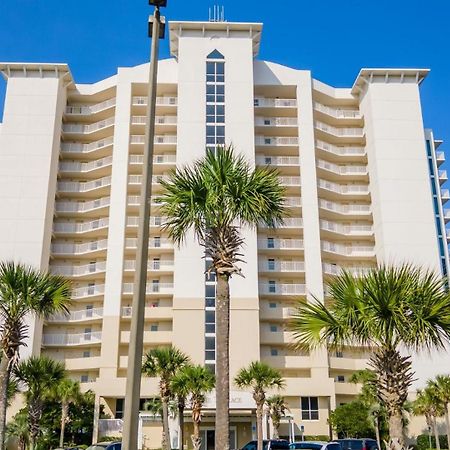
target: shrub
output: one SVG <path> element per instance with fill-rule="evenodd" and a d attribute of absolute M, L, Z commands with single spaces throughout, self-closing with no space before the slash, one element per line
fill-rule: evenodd
<path fill-rule="evenodd" d="M 429 450 L 430 446 L 430 438 L 428 434 L 422 434 L 417 436 L 417 444 L 418 450 Z M 448 449 L 447 435 L 440 435 L 439 437 L 439 441 L 441 449 Z M 436 443 L 435 438 L 433 435 L 431 438 L 431 446 L 433 449 L 436 448 Z"/>

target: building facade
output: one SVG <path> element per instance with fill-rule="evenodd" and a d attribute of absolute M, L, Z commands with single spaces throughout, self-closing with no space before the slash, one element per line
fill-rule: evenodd
<path fill-rule="evenodd" d="M 291 418 L 282 426 L 281 435 L 329 435 L 328 412 L 353 398 L 358 387 L 348 382 L 353 371 L 366 367 L 367 351 L 350 347 L 339 353 L 293 351 L 286 324 L 297 299 L 316 297 L 325 302 L 325 282 L 345 268 L 361 273 L 381 262 L 411 262 L 448 274 L 448 254 L 445 224 L 450 215 L 442 206 L 450 196 L 441 186 L 447 175 L 438 168 L 445 158 L 431 132 L 423 127 L 419 88 L 428 71 L 420 69 L 362 69 L 351 88 L 334 88 L 313 78 L 308 70 L 298 70 L 257 59 L 263 25 L 259 23 L 197 22 L 172 22 L 169 26 L 172 59 L 159 61 L 156 127 L 144 349 L 173 344 L 188 354 L 195 362 L 215 368 L 215 281 L 206 275 L 202 249 L 191 235 L 178 249 L 161 229 L 164 219 L 158 209 L 159 182 L 172 168 L 193 162 L 217 144 L 230 144 L 253 165 L 276 167 L 287 190 L 286 205 L 290 213 L 282 228 L 242 229 L 245 239 L 245 277 L 231 280 L 231 376 L 255 359 L 280 369 L 287 382 L 283 394 L 290 404 Z M 68 373 L 86 389 L 92 389 L 114 421 L 100 422 L 100 431 L 107 435 L 118 431 L 123 410 L 127 365 L 147 98 L 148 65 L 118 69 L 117 75 L 93 84 L 76 84 L 66 64 L 36 64 L 2 63 L 0 69 L 8 83 L 3 122 L 0 126 L 0 260 L 14 259 L 65 276 L 73 281 L 73 302 L 69 316 L 56 316 L 44 323 L 30 321 L 31 339 L 23 354 L 41 352 L 65 363 Z M 254 405 L 249 395 L 234 388 L 231 397 L 232 448 L 240 447 L 254 436 Z M 214 398 L 209 397 L 203 423 L 205 450 L 213 443 Z M 147 416 L 141 429 L 143 446 L 159 446 L 158 431 Z M 157 379 L 143 378 L 142 399 L 157 395 Z M 414 365 L 419 377 L 426 380 L 434 368 L 424 360 Z"/>

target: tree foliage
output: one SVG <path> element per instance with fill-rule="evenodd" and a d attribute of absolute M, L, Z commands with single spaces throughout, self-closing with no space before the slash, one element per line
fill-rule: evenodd
<path fill-rule="evenodd" d="M 368 406 L 360 400 L 356 400 L 337 407 L 334 411 L 330 412 L 329 420 L 330 424 L 340 438 L 348 438 L 375 437 L 373 426 L 369 418 L 370 410 Z"/>

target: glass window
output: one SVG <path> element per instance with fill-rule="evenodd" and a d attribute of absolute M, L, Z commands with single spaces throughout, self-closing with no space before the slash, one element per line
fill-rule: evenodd
<path fill-rule="evenodd" d="M 318 397 L 301 397 L 302 420 L 319 420 Z"/>
<path fill-rule="evenodd" d="M 84 383 L 88 382 L 89 378 L 88 375 L 84 374 L 85 375 L 81 375 L 80 379 L 81 383 Z"/>
<path fill-rule="evenodd" d="M 277 303 L 273 302 L 272 302 L 270 303 L 269 304 L 269 308 L 275 308 L 277 307 Z"/>
<path fill-rule="evenodd" d="M 271 249 L 275 248 L 274 243 L 274 238 L 270 237 L 268 238 L 267 239 L 267 248 Z"/>
<path fill-rule="evenodd" d="M 210 75 L 215 73 L 215 63 L 211 62 L 207 62 L 206 64 L 207 74 L 209 74 Z"/>
<path fill-rule="evenodd" d="M 270 325 L 270 331 L 273 332 L 277 332 L 278 330 L 278 326 L 276 325 Z"/>
<path fill-rule="evenodd" d="M 85 358 L 90 357 L 90 351 L 84 351 L 83 353 L 83 357 Z"/>
<path fill-rule="evenodd" d="M 269 286 L 269 293 L 276 293 L 276 282 L 273 280 L 269 280 L 268 284 Z"/>
<path fill-rule="evenodd" d="M 278 349 L 274 348 L 271 348 L 270 351 L 271 356 L 278 356 Z"/>
<path fill-rule="evenodd" d="M 211 84 L 207 84 L 207 94 L 215 94 L 215 85 Z"/>
<path fill-rule="evenodd" d="M 336 381 L 341 383 L 345 382 L 345 376 L 343 375 L 339 375 L 337 376 L 336 377 Z"/>
<path fill-rule="evenodd" d="M 219 62 L 217 63 L 216 64 L 216 74 L 220 75 L 224 75 L 224 63 L 220 62 Z"/>
<path fill-rule="evenodd" d="M 120 419 L 123 417 L 124 405 L 124 399 L 120 398 L 119 398 L 117 399 L 116 400 L 116 409 L 115 418 Z"/>
<path fill-rule="evenodd" d="M 270 258 L 269 260 L 268 258 L 268 270 L 273 271 L 275 270 L 275 259 Z"/>
<path fill-rule="evenodd" d="M 208 284 L 206 285 L 205 286 L 205 297 L 210 298 L 212 297 L 213 299 L 215 296 L 215 285 L 213 284 Z"/>
<path fill-rule="evenodd" d="M 158 331 L 158 324 L 151 324 L 150 329 L 151 332 L 155 332 Z"/>
<path fill-rule="evenodd" d="M 205 312 L 205 332 L 208 333 L 215 333 L 215 311 L 207 310 Z"/>

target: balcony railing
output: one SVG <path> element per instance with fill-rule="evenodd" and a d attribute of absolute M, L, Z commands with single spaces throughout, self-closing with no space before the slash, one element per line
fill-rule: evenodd
<path fill-rule="evenodd" d="M 272 284 L 268 283 L 259 283 L 259 290 L 260 294 L 265 295 L 301 295 L 306 293 L 306 288 L 304 284 L 280 284 L 276 283 Z"/>
<path fill-rule="evenodd" d="M 284 206 L 287 207 L 300 207 L 302 203 L 301 202 L 301 197 L 285 197 L 284 200 Z"/>
<path fill-rule="evenodd" d="M 331 182 L 322 179 L 318 179 L 318 187 L 332 192 L 344 195 L 365 195 L 369 194 L 369 189 L 368 185 L 350 184 L 339 184 Z"/>
<path fill-rule="evenodd" d="M 255 145 L 258 146 L 298 146 L 298 137 L 277 137 L 265 136 L 255 135 Z"/>
<path fill-rule="evenodd" d="M 291 108 L 297 106 L 297 103 L 296 99 L 289 99 L 271 98 L 257 97 L 255 98 L 254 99 L 254 106 L 257 107 L 269 107 L 282 108 L 287 107 Z"/>
<path fill-rule="evenodd" d="M 47 346 L 58 345 L 80 345 L 94 343 L 101 343 L 102 332 L 89 332 L 91 333 L 67 334 L 43 334 L 43 345 Z"/>
<path fill-rule="evenodd" d="M 357 214 L 361 214 L 363 215 L 370 214 L 371 210 L 370 205 L 366 204 L 341 204 L 321 199 L 319 199 L 319 206 L 324 209 L 342 214 L 346 214 L 350 215 Z"/>
<path fill-rule="evenodd" d="M 105 272 L 106 268 L 106 261 L 101 261 L 99 262 L 95 262 L 83 265 L 66 265 L 56 266 L 50 265 L 50 272 L 54 274 L 72 277 L 76 277 L 81 276 L 103 272 Z"/>
<path fill-rule="evenodd" d="M 174 248 L 174 245 L 172 241 L 166 238 L 158 238 L 150 237 L 149 242 L 149 248 L 155 248 L 170 249 Z M 125 242 L 125 247 L 128 249 L 133 249 L 137 248 L 137 239 L 135 238 L 127 238 Z"/>
<path fill-rule="evenodd" d="M 320 228 L 323 230 L 345 235 L 368 235 L 373 234 L 373 227 L 370 225 L 353 224 L 349 225 L 344 225 L 334 222 L 324 220 L 320 220 Z"/>
<path fill-rule="evenodd" d="M 175 164 L 176 162 L 176 155 L 174 154 L 168 154 L 166 155 L 154 155 L 153 159 L 153 163 L 156 164 Z M 129 162 L 131 164 L 142 164 L 143 162 L 143 156 L 141 155 L 130 155 Z"/>
<path fill-rule="evenodd" d="M 157 293 L 164 294 L 173 294 L 173 283 L 155 283 L 147 282 L 146 291 L 147 294 Z M 124 283 L 122 293 L 125 294 L 133 294 L 133 283 Z"/>
<path fill-rule="evenodd" d="M 293 117 L 255 117 L 255 126 L 281 127 L 296 127 L 298 124 L 297 118 Z"/>
<path fill-rule="evenodd" d="M 81 213 L 95 210 L 110 205 L 110 197 L 105 197 L 93 200 L 91 201 L 85 202 L 55 201 L 55 210 L 57 213 L 66 212 L 77 213 Z"/>
<path fill-rule="evenodd" d="M 132 206 L 139 206 L 140 204 L 140 196 L 134 195 L 127 197 L 127 205 Z M 161 205 L 160 198 L 161 197 L 156 196 L 152 196 L 151 199 L 151 205 L 156 207 Z"/>
<path fill-rule="evenodd" d="M 447 189 L 441 189 L 441 199 L 444 201 L 446 201 L 450 199 L 450 191 Z"/>
<path fill-rule="evenodd" d="M 154 138 L 154 143 L 157 144 L 176 144 L 177 142 L 177 136 L 175 135 L 156 135 Z M 141 135 L 131 135 L 130 142 L 132 144 L 144 144 L 145 142 L 145 136 Z"/>
<path fill-rule="evenodd" d="M 279 156 L 278 157 L 272 156 L 256 156 L 256 165 L 262 165 L 285 166 L 299 166 L 299 157 Z"/>
<path fill-rule="evenodd" d="M 273 272 L 302 272 L 305 270 L 304 261 L 266 261 L 259 264 L 260 271 Z"/>
<path fill-rule="evenodd" d="M 65 114 L 74 115 L 87 115 L 94 114 L 98 112 L 102 111 L 115 106 L 116 104 L 116 99 L 112 98 L 97 104 L 89 105 L 70 105 L 66 106 Z"/>
<path fill-rule="evenodd" d="M 81 321 L 95 319 L 99 319 L 103 317 L 103 308 L 87 308 L 87 309 L 76 311 L 72 311 L 68 314 L 56 314 L 49 318 L 47 322 L 62 322 Z"/>
<path fill-rule="evenodd" d="M 76 142 L 65 142 L 61 143 L 61 151 L 69 153 L 88 153 L 93 152 L 97 150 L 102 149 L 113 144 L 113 137 L 107 137 L 109 138 L 102 139 L 88 144 L 84 144 Z"/>
<path fill-rule="evenodd" d="M 115 119 L 112 117 L 92 124 L 72 123 L 64 123 L 62 127 L 62 131 L 66 133 L 86 134 L 94 132 L 108 127 L 114 125 Z"/>
<path fill-rule="evenodd" d="M 159 106 L 176 106 L 177 104 L 177 97 L 173 96 L 160 96 L 156 98 L 156 105 Z M 148 99 L 148 97 L 144 96 L 135 96 L 132 98 L 132 102 L 133 106 L 143 105 L 147 105 Z"/>
<path fill-rule="evenodd" d="M 317 162 L 317 167 L 324 170 L 340 175 L 365 175 L 368 173 L 367 166 L 363 165 L 339 165 L 327 162 L 319 159 Z"/>
<path fill-rule="evenodd" d="M 156 116 L 155 119 L 155 124 L 158 125 L 176 125 L 177 123 L 177 116 L 173 115 L 167 115 L 165 116 Z M 147 120 L 146 116 L 132 116 L 131 121 L 132 125 L 145 125 Z"/>
<path fill-rule="evenodd" d="M 350 109 L 343 109 L 334 107 L 326 106 L 318 102 L 314 102 L 314 108 L 315 110 L 336 118 L 359 119 L 361 118 L 361 114 L 358 110 Z"/>
<path fill-rule="evenodd" d="M 81 244 L 67 243 L 58 243 L 56 242 L 52 244 L 51 248 L 52 254 L 75 254 L 73 255 L 85 254 L 95 252 L 101 250 L 106 250 L 108 242 L 106 238 L 102 240 L 94 241 L 86 243 Z"/>
<path fill-rule="evenodd" d="M 169 270 L 172 271 L 174 266 L 174 260 L 150 260 L 147 265 L 147 269 L 151 271 L 165 271 Z M 136 267 L 136 260 L 124 260 L 124 271 L 134 271 Z"/>
<path fill-rule="evenodd" d="M 96 285 L 91 285 L 73 289 L 72 292 L 72 298 L 77 299 L 79 299 L 87 297 L 95 296 L 104 294 L 105 286 L 104 284 L 94 284 Z"/>
<path fill-rule="evenodd" d="M 107 186 L 111 186 L 111 177 L 107 176 L 102 178 L 87 182 L 64 181 L 58 182 L 57 188 L 59 192 L 70 192 L 81 193 L 90 191 Z"/>
<path fill-rule="evenodd" d="M 301 218 L 285 218 L 282 224 L 276 226 L 275 229 L 284 228 L 301 228 L 303 225 L 303 219 Z M 265 223 L 261 223 L 259 226 L 262 228 L 266 228 L 268 227 Z"/>
<path fill-rule="evenodd" d="M 322 265 L 324 273 L 328 274 L 329 275 L 338 275 L 342 273 L 342 270 L 345 270 L 355 276 L 360 276 L 365 274 L 369 272 L 371 269 L 370 267 L 342 267 L 338 265 L 327 263 L 323 263 Z"/>
<path fill-rule="evenodd" d="M 160 227 L 161 226 L 165 223 L 167 218 L 165 217 L 156 216 L 152 216 L 151 218 L 150 216 L 150 226 Z M 138 226 L 139 222 L 139 217 L 137 216 L 128 216 L 127 219 L 127 226 L 131 227 Z"/>
<path fill-rule="evenodd" d="M 360 137 L 364 136 L 364 131 L 362 128 L 350 127 L 334 127 L 319 121 L 315 121 L 315 128 L 338 137 Z"/>
<path fill-rule="evenodd" d="M 108 166 L 112 165 L 112 156 L 108 156 L 91 162 L 85 163 L 76 162 L 72 161 L 61 161 L 59 164 L 59 172 L 79 172 L 84 173 Z"/>
<path fill-rule="evenodd" d="M 444 161 L 445 163 L 445 153 L 441 151 L 437 151 L 436 153 L 436 157 L 437 165 L 440 166 Z"/>
<path fill-rule="evenodd" d="M 345 256 L 373 255 L 374 255 L 374 246 L 348 245 L 344 245 L 326 241 L 322 241 L 322 250 L 328 252 L 337 254 Z"/>
<path fill-rule="evenodd" d="M 141 185 L 142 183 L 142 175 L 129 175 L 128 180 L 129 184 L 136 184 Z M 160 182 L 164 180 L 167 181 L 169 180 L 169 176 L 165 175 L 154 175 L 156 176 L 152 176 L 152 184 L 156 185 L 161 183 Z"/>
<path fill-rule="evenodd" d="M 54 222 L 53 231 L 56 233 L 84 233 L 102 228 L 108 227 L 109 223 L 109 218 L 103 218 L 87 222 L 78 222 L 80 223 L 72 222 Z"/>
<path fill-rule="evenodd" d="M 277 239 L 258 239 L 258 248 L 263 249 L 290 250 L 303 250 L 304 246 L 303 240 L 299 239 Z"/>
<path fill-rule="evenodd" d="M 280 176 L 279 179 L 281 184 L 287 186 L 299 186 L 301 185 L 300 181 L 300 177 L 292 176 L 293 177 L 287 176 Z"/>
<path fill-rule="evenodd" d="M 355 146 L 336 146 L 320 140 L 316 140 L 316 148 L 339 156 L 364 156 L 366 153 L 365 147 Z"/>

